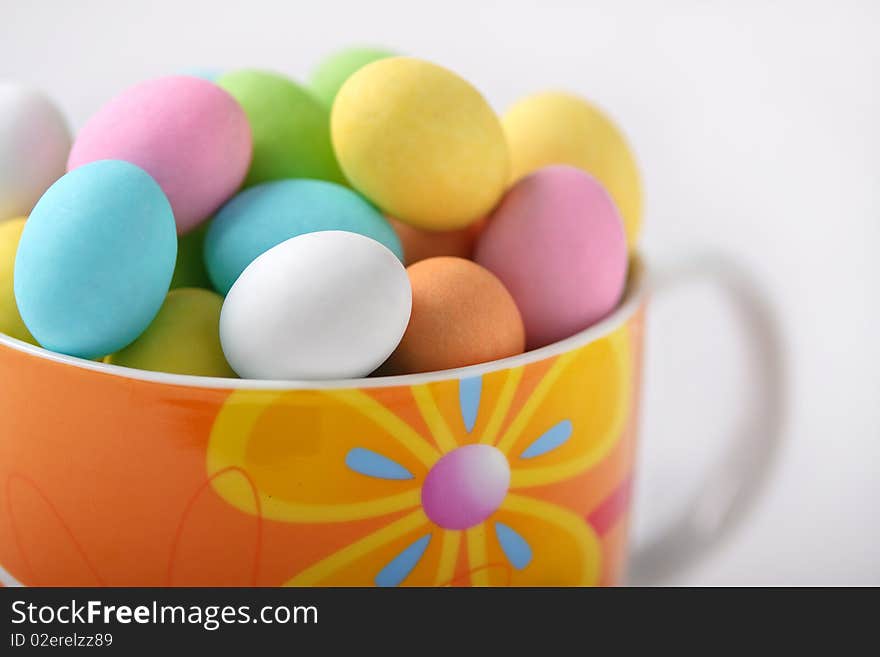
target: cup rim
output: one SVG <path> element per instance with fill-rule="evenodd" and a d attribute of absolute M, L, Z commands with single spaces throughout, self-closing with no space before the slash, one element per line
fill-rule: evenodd
<path fill-rule="evenodd" d="M 613 312 L 595 324 L 569 337 L 537 349 L 513 356 L 464 367 L 413 374 L 360 378 L 317 380 L 271 380 L 197 376 L 144 370 L 88 360 L 47 350 L 0 333 L 0 346 L 42 359 L 120 378 L 182 387 L 237 390 L 310 390 L 383 388 L 419 385 L 439 381 L 477 377 L 492 372 L 528 365 L 578 348 L 607 335 L 629 320 L 640 306 L 647 292 L 648 268 L 641 256 L 634 254 L 631 259 L 628 282 L 621 302 Z"/>

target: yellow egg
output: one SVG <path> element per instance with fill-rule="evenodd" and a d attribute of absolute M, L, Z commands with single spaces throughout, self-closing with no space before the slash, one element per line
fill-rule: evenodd
<path fill-rule="evenodd" d="M 25 224 L 26 218 L 21 217 L 0 222 L 0 332 L 23 341 L 36 345 L 37 343 L 21 319 L 15 299 L 13 289 L 13 281 L 14 263 L 19 240 Z"/>
<path fill-rule="evenodd" d="M 641 225 L 642 201 L 640 178 L 635 159 L 623 135 L 610 118 L 588 101 L 570 94 L 558 92 L 545 92 L 523 98 L 513 105 L 503 117 L 502 122 L 509 146 L 514 181 L 538 169 L 551 164 L 566 164 L 577 167 L 589 173 L 599 180 L 613 198 L 623 218 L 629 247 L 633 249 L 637 241 Z"/>
<path fill-rule="evenodd" d="M 219 335 L 219 320 L 223 298 L 215 292 L 198 288 L 179 288 L 169 292 L 155 319 L 141 336 L 130 345 L 108 357 L 104 362 L 134 368 L 172 373 L 222 377 L 237 377 L 226 361 L 221 347 Z"/>
<path fill-rule="evenodd" d="M 480 93 L 466 81 L 444 68 L 415 58 L 393 57 L 368 64 L 348 79 L 337 94 L 331 117 L 332 140 L 341 168 L 352 185 L 387 213 L 401 221 L 420 228 L 434 230 L 451 230 L 465 227 L 488 213 L 502 195 L 509 180 L 509 155 L 500 121 Z"/>

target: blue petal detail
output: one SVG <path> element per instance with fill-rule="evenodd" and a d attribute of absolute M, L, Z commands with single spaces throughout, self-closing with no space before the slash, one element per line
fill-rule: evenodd
<path fill-rule="evenodd" d="M 376 586 L 385 587 L 399 586 L 416 566 L 423 555 L 431 538 L 430 533 L 411 544 L 381 570 L 376 576 L 374 581 Z"/>
<path fill-rule="evenodd" d="M 569 439 L 573 430 L 573 426 L 571 421 L 566 419 L 556 424 L 533 442 L 522 452 L 521 457 L 527 459 L 536 457 L 549 452 L 559 447 Z"/>
<path fill-rule="evenodd" d="M 346 454 L 345 462 L 349 469 L 366 476 L 391 480 L 408 480 L 414 478 L 413 474 L 397 462 L 370 450 L 363 448 L 354 448 Z"/>
<path fill-rule="evenodd" d="M 482 382 L 482 377 L 472 377 L 459 380 L 459 393 L 460 409 L 463 421 L 467 432 L 471 432 L 475 424 L 477 418 L 481 396 Z"/>
<path fill-rule="evenodd" d="M 531 562 L 532 556 L 532 550 L 530 546 L 524 538 L 514 530 L 508 526 L 499 522 L 495 522 L 495 529 L 497 537 L 504 553 L 515 569 L 522 570 Z"/>

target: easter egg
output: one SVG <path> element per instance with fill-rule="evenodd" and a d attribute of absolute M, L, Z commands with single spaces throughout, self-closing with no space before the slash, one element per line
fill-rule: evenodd
<path fill-rule="evenodd" d="M 68 162 L 69 171 L 96 160 L 111 159 L 128 161 L 141 167 L 157 181 L 171 203 L 179 233 L 186 233 L 207 218 L 240 187 L 248 167 L 251 155 L 251 134 L 244 112 L 230 95 L 211 82 L 187 75 L 177 75 L 148 80 L 127 89 L 104 106 L 88 121 L 75 139 Z"/>
<path fill-rule="evenodd" d="M 219 338 L 219 320 L 224 298 L 212 291 L 195 288 L 180 288 L 169 292 L 157 315 L 147 329 L 131 344 L 105 359 L 109 363 L 139 369 L 181 374 L 221 377 L 236 377 L 224 357 Z"/>
<path fill-rule="evenodd" d="M 187 75 L 203 79 L 209 81 L 214 82 L 223 74 L 222 70 L 210 68 L 203 68 L 192 68 L 181 72 L 180 75 Z"/>
<path fill-rule="evenodd" d="M 307 90 L 283 76 L 268 72 L 252 70 L 242 70 L 225 73 L 216 82 L 234 97 L 244 109 L 253 134 L 253 157 L 245 182 L 246 187 L 283 178 L 315 178 L 341 183 L 345 182 L 332 148 L 329 133 L 329 110 Z"/>
<path fill-rule="evenodd" d="M 541 169 L 519 181 L 507 194 L 490 219 L 477 244 L 474 260 L 498 276 L 513 296 L 522 315 L 526 332 L 527 348 L 533 349 L 570 336 L 588 327 L 612 311 L 622 295 L 626 278 L 628 256 L 623 226 L 618 211 L 611 198 L 598 181 L 580 170 L 569 166 L 552 166 Z"/>
<path fill-rule="evenodd" d="M 546 92 L 526 97 L 513 105 L 504 116 L 502 121 L 509 146 L 514 181 L 542 167 L 553 164 L 568 164 L 588 172 L 607 189 L 622 215 L 630 249 L 634 248 L 641 228 L 642 200 L 640 177 L 634 156 L 623 135 L 611 119 L 593 104 L 574 95 L 556 92 Z"/>
<path fill-rule="evenodd" d="M 373 48 L 354 47 L 343 50 L 333 54 L 322 61 L 312 74 L 309 85 L 315 96 L 328 106 L 332 106 L 339 89 L 350 76 L 371 62 L 394 56 L 391 52 Z"/>
<path fill-rule="evenodd" d="M 485 220 L 480 220 L 464 228 L 450 231 L 430 231 L 414 227 L 389 217 L 388 220 L 401 242 L 404 256 L 404 261 L 407 266 L 431 257 L 451 256 L 471 259 L 476 240 L 485 224 Z"/>
<path fill-rule="evenodd" d="M 523 321 L 511 295 L 497 277 L 476 263 L 456 257 L 439 257 L 423 260 L 406 268 L 412 290 L 412 310 L 409 325 L 399 345 L 381 369 L 381 374 L 404 374 L 448 369 L 481 363 L 522 353 L 525 345 Z"/>
<path fill-rule="evenodd" d="M 191 287 L 211 289 L 212 285 L 204 261 L 204 243 L 209 224 L 204 223 L 192 231 L 178 238 L 178 247 L 177 258 L 170 286 L 171 289 Z"/>
<path fill-rule="evenodd" d="M 340 231 L 324 231 L 304 234 L 281 243 L 259 256 L 240 276 L 226 297 L 220 319 L 221 342 L 228 362 L 239 375 L 246 378 L 279 379 L 325 379 L 362 377 L 376 369 L 396 347 L 407 326 L 411 307 L 411 293 L 406 271 L 397 256 L 377 241 L 355 233 Z"/>
<path fill-rule="evenodd" d="M 49 188 L 32 211 L 21 235 L 14 268 L 14 294 L 23 322 L 42 346 L 54 351 L 88 359 L 115 352 L 135 340 L 154 318 L 167 294 L 175 263 L 177 240 L 171 205 L 155 180 L 140 167 L 124 161 L 104 160 L 84 165 L 66 174 Z"/>
<path fill-rule="evenodd" d="M 69 130 L 63 117 L 51 101 L 39 92 L 10 83 L 0 82 L 0 221 L 28 214 L 48 187 L 64 174 L 71 141 Z"/>
<path fill-rule="evenodd" d="M 415 58 L 397 57 L 378 60 L 362 68 L 347 80 L 338 93 L 332 109 L 331 128 L 333 143 L 343 171 L 351 184 L 388 214 L 415 227 L 432 230 L 452 230 L 465 227 L 486 215 L 501 197 L 509 178 L 509 162 L 506 141 L 498 118 L 480 93 L 466 81 L 442 67 Z"/>
<path fill-rule="evenodd" d="M 0 332 L 17 339 L 36 344 L 35 340 L 24 324 L 22 320 L 15 301 L 13 285 L 14 262 L 21 234 L 24 228 L 26 217 L 20 217 L 0 223 Z"/>
<path fill-rule="evenodd" d="M 352 190 L 330 182 L 305 179 L 288 179 L 262 184 L 243 191 L 224 206 L 211 223 L 205 244 L 205 259 L 210 277 L 218 291 L 225 294 L 248 265 L 261 254 L 285 240 L 306 233 L 331 230 L 341 230 L 363 234 L 382 243 L 402 260 L 403 256 L 400 242 L 389 224 L 377 209 Z"/>

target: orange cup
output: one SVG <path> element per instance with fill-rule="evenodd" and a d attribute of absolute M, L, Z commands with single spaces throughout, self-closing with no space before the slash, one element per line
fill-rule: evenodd
<path fill-rule="evenodd" d="M 340 585 L 613 585 L 622 581 L 627 551 L 627 534 L 638 416 L 645 278 L 642 266 L 636 262 L 627 296 L 612 316 L 571 338 L 525 354 L 487 364 L 428 374 L 343 381 L 281 382 L 200 378 L 134 370 L 62 356 L 0 335 L 0 581 L 7 585 L 215 586 Z"/>

